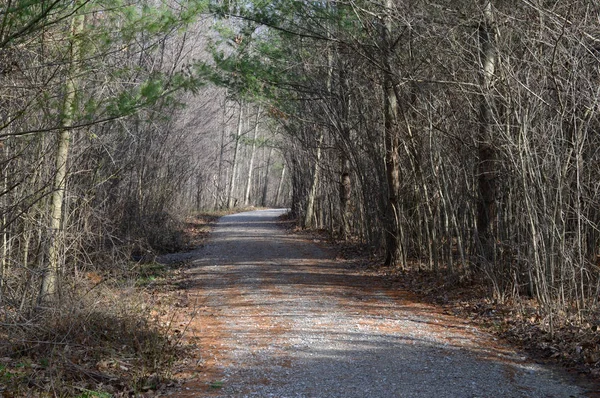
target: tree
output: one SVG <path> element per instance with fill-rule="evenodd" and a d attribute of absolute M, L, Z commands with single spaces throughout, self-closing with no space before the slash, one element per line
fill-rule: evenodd
<path fill-rule="evenodd" d="M 493 5 L 491 0 L 483 0 L 481 5 L 483 17 L 479 27 L 481 78 L 481 91 L 479 117 L 478 148 L 478 188 L 480 197 L 478 202 L 477 229 L 482 247 L 483 258 L 487 261 L 494 263 L 493 254 L 494 238 L 492 229 L 496 217 L 497 175 L 496 166 L 497 158 L 493 132 L 494 85 L 496 64 L 496 29 Z"/>
<path fill-rule="evenodd" d="M 63 213 L 63 203 L 67 180 L 67 164 L 69 156 L 69 146 L 71 135 L 69 130 L 72 126 L 74 119 L 77 84 L 75 80 L 79 72 L 79 65 L 81 58 L 81 44 L 78 36 L 82 34 L 85 22 L 85 17 L 79 13 L 72 17 L 69 41 L 70 51 L 68 73 L 66 77 L 65 91 L 59 130 L 57 134 L 57 146 L 55 158 L 55 171 L 52 196 L 51 197 L 49 258 L 47 269 L 44 271 L 40 295 L 40 300 L 47 301 L 54 300 L 59 291 L 58 283 L 62 267 L 61 263 L 64 259 L 61 254 L 62 244 L 64 240 L 62 235 Z M 75 8 L 80 8 L 80 4 L 75 2 Z"/>
<path fill-rule="evenodd" d="M 137 2 L 133 4 L 52 1 L 48 2 L 10 2 L 0 13 L 3 55 L 1 62 L 4 72 L 1 78 L 4 88 L 0 94 L 0 106 L 4 117 L 0 126 L 0 138 L 4 151 L 2 158 L 4 188 L 1 192 L 2 234 L 6 239 L 1 242 L 4 255 L 2 285 L 12 287 L 2 290 L 2 302 L 24 311 L 29 303 L 53 300 L 59 293 L 60 277 L 69 277 L 90 264 L 95 255 L 105 256 L 105 252 L 120 253 L 112 245 L 129 246 L 131 228 L 120 228 L 131 219 L 119 206 L 130 199 L 134 191 L 144 212 L 161 212 L 165 205 L 148 206 L 148 190 L 156 202 L 172 200 L 184 174 L 151 190 L 146 180 L 136 185 L 140 189 L 123 190 L 120 183 L 133 187 L 127 179 L 127 170 L 137 170 L 133 162 L 145 162 L 141 176 L 152 178 L 148 171 L 150 151 L 143 153 L 143 159 L 131 157 L 129 152 L 143 141 L 150 144 L 144 147 L 165 151 L 168 132 L 160 137 L 148 133 L 166 127 L 170 123 L 164 116 L 182 107 L 176 99 L 183 90 L 195 91 L 202 84 L 204 71 L 182 66 L 183 43 L 178 30 L 191 24 L 203 6 L 200 2 L 189 1 L 177 8 L 165 4 Z M 170 173 L 182 163 L 172 152 L 172 158 L 163 162 L 163 174 Z M 146 214 L 135 212 L 140 223 L 150 220 Z M 176 51 L 168 53 L 165 42 L 170 42 Z M 175 145 L 177 141 L 173 136 L 168 145 Z M 7 283 L 9 277 L 22 279 Z M 107 200 L 114 206 L 106 207 Z"/>
<path fill-rule="evenodd" d="M 594 182 L 598 153 L 588 150 L 597 146 L 597 106 L 593 92 L 599 30 L 589 22 L 600 12 L 590 1 L 570 6 L 496 1 L 428 3 L 393 0 L 366 2 L 356 0 L 348 2 L 297 3 L 245 3 L 228 10 L 218 8 L 234 28 L 222 37 L 242 44 L 220 52 L 215 60 L 221 82 L 242 91 L 251 89 L 271 111 L 264 113 L 279 125 L 284 138 L 282 145 L 292 188 L 291 207 L 300 224 L 326 229 L 336 238 L 352 234 L 381 256 L 387 266 L 411 266 L 450 274 L 465 280 L 485 278 L 497 300 L 520 294 L 535 295 L 550 316 L 558 309 L 595 307 L 595 263 L 598 250 L 598 203 L 592 199 L 598 190 Z"/>

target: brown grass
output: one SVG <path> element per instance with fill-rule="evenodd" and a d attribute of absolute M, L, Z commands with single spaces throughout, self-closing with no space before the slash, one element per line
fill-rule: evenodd
<path fill-rule="evenodd" d="M 170 367 L 177 354 L 177 345 L 168 337 L 169 331 L 159 325 L 157 321 L 149 318 L 149 309 L 135 289 L 111 286 L 106 280 L 94 286 L 90 280 L 78 280 L 72 282 L 79 288 L 51 308 L 38 309 L 28 316 L 13 314 L 12 321 L 5 324 L 0 352 L 0 392 L 6 396 L 103 396 L 136 393 L 158 388 L 170 378 Z"/>
<path fill-rule="evenodd" d="M 145 260 L 127 263 L 120 261 L 101 264 L 63 282 L 61 301 L 48 308 L 36 308 L 20 310 L 5 303 L 0 309 L 1 322 L 0 333 L 0 396 L 72 397 L 147 396 L 172 384 L 172 375 L 176 361 L 182 358 L 183 344 L 179 328 L 174 321 L 177 310 L 154 299 L 159 290 L 168 295 L 170 281 L 179 270 L 154 263 L 154 253 L 160 252 L 144 244 Z M 184 251 L 202 244 L 215 221 L 220 217 L 240 210 L 199 213 L 178 224 L 176 231 L 170 224 L 168 238 L 161 243 L 161 251 Z"/>

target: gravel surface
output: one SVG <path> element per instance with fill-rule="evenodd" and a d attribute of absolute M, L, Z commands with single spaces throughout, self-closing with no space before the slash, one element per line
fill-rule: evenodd
<path fill-rule="evenodd" d="M 186 329 L 197 341 L 197 360 L 187 368 L 187 381 L 174 396 L 254 397 L 528 397 L 584 397 L 587 393 L 556 371 L 528 361 L 525 357 L 461 320 L 445 314 L 436 307 L 420 303 L 408 293 L 392 288 L 387 280 L 363 272 L 335 259 L 335 255 L 312 240 L 287 233 L 277 221 L 283 210 L 261 210 L 227 216 L 220 219 L 206 246 L 189 254 L 194 266 L 187 274 L 186 282 L 182 287 L 187 305 L 196 308 L 194 320 Z"/>

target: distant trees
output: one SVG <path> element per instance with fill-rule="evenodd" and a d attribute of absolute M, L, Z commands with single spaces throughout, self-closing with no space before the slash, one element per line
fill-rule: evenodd
<path fill-rule="evenodd" d="M 561 3 L 492 1 L 443 3 L 384 0 L 377 2 L 360 1 L 308 3 L 239 3 L 215 10 L 236 20 L 235 31 L 224 34 L 243 44 L 216 59 L 224 74 L 236 77 L 236 84 L 259 93 L 283 135 L 282 143 L 292 185 L 292 210 L 304 225 L 328 229 L 335 237 L 356 239 L 385 254 L 386 263 L 446 272 L 461 277 L 486 276 L 497 299 L 523 294 L 537 297 L 549 316 L 570 309 L 582 316 L 597 305 L 600 244 L 600 185 L 597 87 L 600 31 L 593 22 L 600 17 L 600 8 L 592 1 L 565 4 Z"/>

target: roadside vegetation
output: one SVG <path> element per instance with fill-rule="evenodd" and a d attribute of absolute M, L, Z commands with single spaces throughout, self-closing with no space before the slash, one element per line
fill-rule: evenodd
<path fill-rule="evenodd" d="M 158 292 L 167 292 L 174 288 L 173 284 L 184 263 L 166 265 L 155 261 L 160 252 L 154 252 L 155 256 L 122 264 L 121 268 L 85 272 L 67 281 L 69 287 L 63 289 L 64 295 L 59 306 L 40 309 L 17 320 L 3 323 L 0 348 L 0 395 L 7 396 L 90 397 L 151 396 L 178 383 L 172 377 L 173 366 L 187 354 L 177 325 L 172 324 L 172 308 L 154 300 L 152 296 Z M 169 252 L 190 250 L 202 245 L 214 221 L 231 211 L 199 212 L 181 223 L 182 229 L 178 231 L 180 238 Z"/>
<path fill-rule="evenodd" d="M 98 275 L 90 275 L 80 280 L 73 280 L 79 293 L 73 292 L 52 310 L 41 311 L 26 322 L 21 323 L 15 322 L 3 328 L 1 356 L 2 396 L 27 396 L 90 397 L 127 396 L 131 393 L 139 393 L 155 390 L 170 379 L 169 370 L 177 355 L 177 343 L 169 338 L 169 330 L 150 316 L 152 308 L 143 302 L 143 296 L 132 286 L 134 281 L 122 282 L 116 286 L 108 279 L 100 281 Z"/>
<path fill-rule="evenodd" d="M 282 150 L 290 173 L 292 214 L 301 228 L 321 231 L 341 242 L 357 242 L 376 260 L 375 266 L 406 277 L 406 287 L 423 290 L 440 302 L 461 290 L 476 291 L 482 302 L 470 305 L 490 314 L 506 313 L 506 333 L 553 356 L 596 370 L 600 365 L 597 329 L 600 312 L 600 151 L 600 111 L 597 92 L 600 32 L 596 23 L 600 9 L 595 1 L 561 2 L 482 0 L 478 1 L 428 2 L 387 0 L 377 2 L 339 1 L 266 5 L 261 2 L 224 4 L 217 9 L 222 16 L 221 42 L 228 50 L 215 51 L 222 83 L 245 99 L 258 97 L 280 132 Z"/>
<path fill-rule="evenodd" d="M 600 368 L 600 348 L 595 342 L 600 314 L 600 107 L 597 82 L 600 75 L 600 7 L 597 1 L 560 2 L 488 0 L 426 1 L 391 0 L 302 2 L 298 1 L 123 0 L 7 0 L 0 9 L 0 323 L 0 385 L 73 394 L 79 382 L 82 395 L 94 394 L 93 383 L 117 385 L 93 372 L 106 373 L 139 390 L 169 376 L 156 370 L 172 360 L 176 348 L 136 290 L 153 287 L 170 272 L 154 263 L 158 254 L 190 249 L 189 232 L 204 234 L 205 212 L 250 207 L 288 207 L 299 228 L 319 231 L 347 245 L 357 245 L 386 272 L 405 276 L 406 285 L 442 302 L 462 288 L 481 293 L 482 303 L 469 305 L 493 314 L 506 313 L 505 332 L 541 348 L 549 356 Z M 115 363 L 105 364 L 111 350 L 86 353 L 88 343 L 110 346 L 121 338 L 124 344 Z M 165 359 L 156 358 L 145 342 L 164 349 Z M 119 366 L 144 370 L 118 376 Z M 104 334 L 103 322 L 115 327 Z"/>

